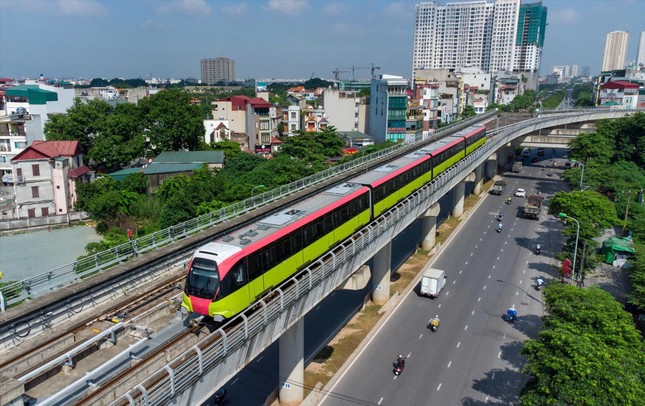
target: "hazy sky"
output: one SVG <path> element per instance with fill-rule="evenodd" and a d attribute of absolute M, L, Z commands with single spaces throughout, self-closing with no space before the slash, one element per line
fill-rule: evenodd
<path fill-rule="evenodd" d="M 237 78 L 332 78 L 334 68 L 367 67 L 373 63 L 382 69 L 376 73 L 387 73 L 410 77 L 411 68 L 415 1 L 359 0 L 324 1 L 316 0 L 0 0 L 0 77 L 36 77 L 42 74 L 51 78 L 143 78 L 152 77 L 173 78 L 200 77 L 200 59 L 224 56 L 236 61 Z M 576 64 L 590 66 L 592 74 L 598 74 L 601 65 L 606 32 L 622 29 L 629 32 L 628 60 L 635 60 L 639 32 L 645 30 L 645 0 L 542 0 L 548 8 L 548 22 L 541 73 L 547 73 L 553 65 Z M 369 69 L 356 69 L 356 79 L 369 77 Z M 351 79 L 351 72 L 341 73 L 341 79 Z"/>

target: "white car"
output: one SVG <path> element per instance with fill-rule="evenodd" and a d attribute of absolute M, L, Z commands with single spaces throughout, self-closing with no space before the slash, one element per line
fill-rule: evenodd
<path fill-rule="evenodd" d="M 515 192 L 515 196 L 518 197 L 526 198 L 526 193 L 524 189 L 520 188 Z"/>

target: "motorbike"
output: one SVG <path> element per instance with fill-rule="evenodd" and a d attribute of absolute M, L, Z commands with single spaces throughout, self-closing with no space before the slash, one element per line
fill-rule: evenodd
<path fill-rule="evenodd" d="M 506 203 L 509 204 L 512 202 L 512 197 L 510 196 L 508 196 L 506 200 Z"/>
<path fill-rule="evenodd" d="M 227 394 L 227 390 L 224 388 L 220 388 L 219 390 L 214 393 L 213 399 L 214 405 L 221 405 L 225 401 Z"/>
<path fill-rule="evenodd" d="M 516 320 L 517 316 L 517 313 L 515 309 L 510 309 L 502 316 L 505 321 L 512 323 Z"/>
<path fill-rule="evenodd" d="M 401 374 L 405 366 L 405 360 L 402 358 L 398 358 L 394 365 L 394 375 L 398 376 L 399 375 Z"/>
<path fill-rule="evenodd" d="M 501 233 L 502 229 L 503 229 L 503 225 L 500 223 L 499 223 L 496 229 L 497 232 L 500 233 Z"/>
<path fill-rule="evenodd" d="M 501 213 L 499 213 L 497 217 L 497 220 L 501 222 L 503 218 L 503 214 Z"/>
<path fill-rule="evenodd" d="M 539 276 L 536 280 L 536 290 L 540 291 L 543 286 L 544 286 L 544 280 L 540 277 Z"/>
<path fill-rule="evenodd" d="M 435 332 L 438 330 L 439 325 L 439 321 L 435 319 L 431 319 L 429 323 L 429 326 L 432 331 Z"/>
<path fill-rule="evenodd" d="M 539 243 L 536 248 L 536 255 L 540 255 L 541 253 L 541 247 Z"/>

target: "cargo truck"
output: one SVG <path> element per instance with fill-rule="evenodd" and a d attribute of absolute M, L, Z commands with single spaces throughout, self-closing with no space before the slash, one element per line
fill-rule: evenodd
<path fill-rule="evenodd" d="M 512 172 L 516 173 L 520 173 L 523 167 L 522 162 L 514 162 L 513 166 L 512 167 Z"/>
<path fill-rule="evenodd" d="M 503 181 L 496 181 L 493 185 L 490 191 L 491 194 L 500 195 L 502 194 L 506 185 L 507 184 Z"/>
<path fill-rule="evenodd" d="M 429 268 L 424 271 L 424 273 L 422 277 L 420 293 L 431 298 L 436 298 L 444 287 L 446 282 L 446 278 L 445 271 L 433 268 Z"/>
<path fill-rule="evenodd" d="M 542 202 L 544 198 L 540 195 L 536 194 L 528 194 L 524 206 L 524 217 L 532 219 L 538 219 L 541 212 L 541 208 Z"/>

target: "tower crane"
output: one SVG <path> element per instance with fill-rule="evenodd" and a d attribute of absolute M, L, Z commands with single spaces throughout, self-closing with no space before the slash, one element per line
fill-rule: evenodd
<path fill-rule="evenodd" d="M 374 75 L 375 70 L 380 70 L 380 67 L 375 66 L 372 62 L 370 67 L 357 67 L 353 65 L 350 67 L 341 69 L 351 69 L 352 73 L 352 81 L 355 81 L 355 71 L 357 70 L 366 69 L 370 69 L 372 78 Z"/>
<path fill-rule="evenodd" d="M 349 71 L 343 69 L 349 69 L 347 68 L 342 68 L 343 70 L 342 69 L 337 67 L 332 73 L 334 74 L 334 78 L 337 83 L 339 81 L 339 77 L 340 73 L 348 72 Z"/>

